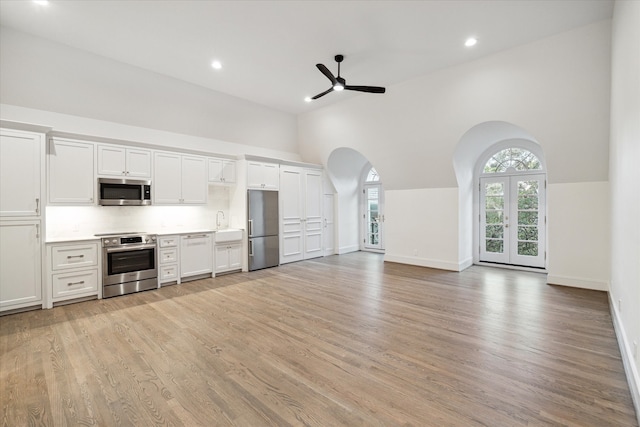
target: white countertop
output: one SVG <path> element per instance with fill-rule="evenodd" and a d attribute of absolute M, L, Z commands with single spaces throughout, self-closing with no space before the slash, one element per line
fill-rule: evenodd
<path fill-rule="evenodd" d="M 233 230 L 244 230 L 239 228 L 211 229 L 198 229 L 179 228 L 175 229 L 168 229 L 154 230 L 146 234 L 155 234 L 159 236 L 166 235 L 178 235 L 191 234 L 214 233 L 218 231 Z M 48 237 L 46 238 L 45 243 L 63 243 L 77 241 L 101 240 L 101 238 L 92 234 L 78 233 L 67 233 L 67 234 Z"/>

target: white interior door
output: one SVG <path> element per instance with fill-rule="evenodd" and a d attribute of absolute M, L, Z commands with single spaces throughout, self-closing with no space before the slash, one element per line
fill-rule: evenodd
<path fill-rule="evenodd" d="M 381 184 L 365 184 L 364 189 L 364 210 L 363 214 L 364 226 L 364 236 L 363 241 L 365 250 L 384 250 L 383 240 L 384 232 L 384 217 L 383 210 L 384 204 L 382 187 Z"/>
<path fill-rule="evenodd" d="M 542 173 L 533 175 L 489 177 L 480 179 L 480 261 L 491 262 L 532 267 L 545 267 L 546 208 L 545 177 Z"/>
<path fill-rule="evenodd" d="M 324 219 L 323 222 L 323 248 L 325 256 L 335 254 L 335 239 L 334 234 L 335 230 L 334 225 L 334 194 L 325 194 L 323 202 Z"/>

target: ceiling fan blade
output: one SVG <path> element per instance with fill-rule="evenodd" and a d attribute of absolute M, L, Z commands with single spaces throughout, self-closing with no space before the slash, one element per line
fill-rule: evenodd
<path fill-rule="evenodd" d="M 316 64 L 316 67 L 331 81 L 332 85 L 335 85 L 337 81 L 336 77 L 331 73 L 327 67 L 322 64 Z"/>
<path fill-rule="evenodd" d="M 332 87 L 327 90 L 311 98 L 313 100 L 317 99 L 333 91 L 333 87 Z"/>
<path fill-rule="evenodd" d="M 374 93 L 385 93 L 385 88 L 383 87 L 371 86 L 357 86 L 347 85 L 343 88 L 346 90 L 350 90 L 363 92 Z"/>

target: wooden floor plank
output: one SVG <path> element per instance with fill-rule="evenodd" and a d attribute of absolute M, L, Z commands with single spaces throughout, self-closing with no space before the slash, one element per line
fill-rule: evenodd
<path fill-rule="evenodd" d="M 356 253 L 294 263 L 270 269 L 195 281 L 147 292 L 0 317 L 0 398 L 2 425 L 207 426 L 342 426 L 473 426 L 563 425 L 572 426 L 637 426 L 605 293 L 547 285 L 543 274 L 474 266 L 460 273 L 383 262 L 378 254 Z"/>

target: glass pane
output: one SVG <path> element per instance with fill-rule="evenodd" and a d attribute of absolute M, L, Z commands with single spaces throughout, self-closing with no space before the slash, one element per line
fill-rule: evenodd
<path fill-rule="evenodd" d="M 486 214 L 486 223 L 489 224 L 502 224 L 503 222 L 503 212 L 501 211 L 487 211 Z"/>
<path fill-rule="evenodd" d="M 520 171 L 541 169 L 541 165 L 537 157 L 530 152 L 526 150 L 518 148 L 507 148 L 493 155 L 485 165 L 484 169 L 484 173 L 498 173 L 506 171 L 510 166 Z"/>
<path fill-rule="evenodd" d="M 502 210 L 504 207 L 504 198 L 501 196 L 488 196 L 490 197 L 486 197 L 485 204 L 486 209 L 489 210 Z"/>
<path fill-rule="evenodd" d="M 367 192 L 368 198 L 370 200 L 377 200 L 378 198 L 378 188 L 376 187 L 372 188 L 369 188 Z"/>
<path fill-rule="evenodd" d="M 534 180 L 532 181 L 518 181 L 518 196 L 538 196 L 538 191 L 539 181 Z"/>
<path fill-rule="evenodd" d="M 368 174 L 366 180 L 368 182 L 374 182 L 379 181 L 379 176 L 377 172 L 374 168 L 371 168 L 371 169 Z"/>
<path fill-rule="evenodd" d="M 487 196 L 499 196 L 504 195 L 504 185 L 501 183 L 493 183 L 489 184 L 485 184 L 485 191 Z"/>
<path fill-rule="evenodd" d="M 518 226 L 518 239 L 524 241 L 538 241 L 538 227 L 532 226 Z"/>
<path fill-rule="evenodd" d="M 538 243 L 536 242 L 518 242 L 518 255 L 535 256 L 539 255 L 538 254 Z"/>
<path fill-rule="evenodd" d="M 499 253 L 503 253 L 504 251 L 503 249 L 504 245 L 503 240 L 486 240 L 486 252 Z"/>
<path fill-rule="evenodd" d="M 529 211 L 531 212 L 523 211 L 519 211 L 518 214 L 518 224 L 521 225 L 537 225 L 538 223 L 538 212 L 536 211 Z"/>
<path fill-rule="evenodd" d="M 503 238 L 504 230 L 503 226 L 501 225 L 489 225 L 487 226 L 486 227 L 486 238 Z"/>
<path fill-rule="evenodd" d="M 521 210 L 537 210 L 538 208 L 538 197 L 536 196 L 520 196 L 522 197 L 518 197 L 518 209 Z"/>

